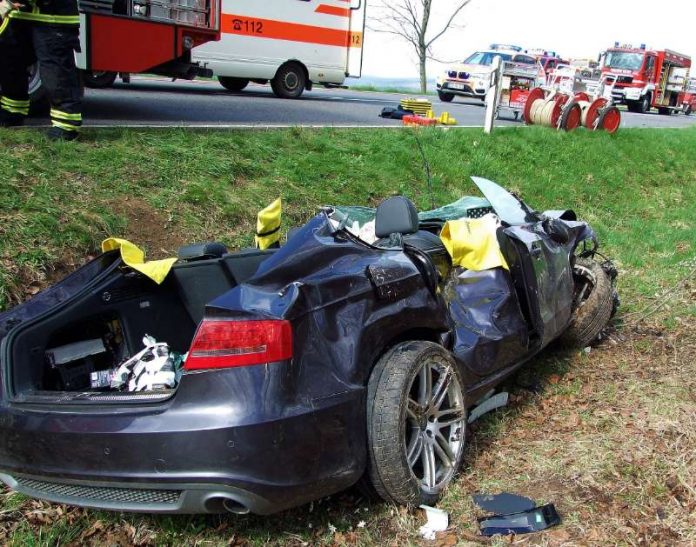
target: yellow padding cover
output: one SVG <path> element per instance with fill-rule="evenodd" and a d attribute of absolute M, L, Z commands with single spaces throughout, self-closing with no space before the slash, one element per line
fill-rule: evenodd
<path fill-rule="evenodd" d="M 257 248 L 264 250 L 269 248 L 280 240 L 280 233 L 282 210 L 282 201 L 280 197 L 267 207 L 259 212 L 257 218 L 257 226 L 255 239 Z"/>
<path fill-rule="evenodd" d="M 124 263 L 133 269 L 145 275 L 150 278 L 158 284 L 161 284 L 168 274 L 172 266 L 176 262 L 177 258 L 172 258 L 154 261 L 145 262 L 145 253 L 138 247 L 127 240 L 115 238 L 108 238 L 102 242 L 102 251 L 105 252 L 120 249 L 121 257 Z"/>
<path fill-rule="evenodd" d="M 501 252 L 496 236 L 497 222 L 491 215 L 476 219 L 464 219 L 447 222 L 443 228 L 440 236 L 452 259 L 454 265 L 463 267 L 473 271 L 478 271 L 500 267 L 510 270 Z"/>

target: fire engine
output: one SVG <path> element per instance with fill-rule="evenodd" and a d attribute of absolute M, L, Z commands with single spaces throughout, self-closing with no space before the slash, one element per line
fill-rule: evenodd
<path fill-rule="evenodd" d="M 685 90 L 680 97 L 679 102 L 683 110 L 684 114 L 689 115 L 696 110 L 696 77 L 688 78 Z"/>
<path fill-rule="evenodd" d="M 540 48 L 527 49 L 527 53 L 534 56 L 542 66 L 546 75 L 547 75 L 558 66 L 568 64 L 568 62 L 559 56 L 557 52 Z"/>
<path fill-rule="evenodd" d="M 645 113 L 656 107 L 658 113 L 667 115 L 682 108 L 679 102 L 680 96 L 684 91 L 691 63 L 690 57 L 670 50 L 648 50 L 643 43 L 638 48 L 628 45 L 620 46 L 618 42 L 614 46 L 601 54 L 602 74 L 617 74 L 617 80 L 613 93 L 614 102 L 626 104 L 630 112 Z"/>
<path fill-rule="evenodd" d="M 118 73 L 126 74 L 147 72 L 171 77 L 191 79 L 197 76 L 212 76 L 212 72 L 191 59 L 191 50 L 195 47 L 220 38 L 220 0 L 80 0 L 80 51 L 76 53 L 76 64 L 83 74 L 86 86 L 99 87 L 112 84 Z M 41 96 L 41 77 L 35 66 L 29 70 L 30 94 L 35 101 Z"/>
<path fill-rule="evenodd" d="M 240 92 L 252 81 L 263 84 L 270 82 L 274 93 L 281 98 L 298 98 L 315 83 L 329 87 L 343 84 L 347 77 L 360 77 L 362 68 L 363 40 L 367 0 L 318 0 L 313 2 L 293 0 L 223 0 L 221 22 L 222 37 L 219 42 L 207 44 L 194 50 L 192 58 L 211 69 L 222 85 L 230 91 Z"/>

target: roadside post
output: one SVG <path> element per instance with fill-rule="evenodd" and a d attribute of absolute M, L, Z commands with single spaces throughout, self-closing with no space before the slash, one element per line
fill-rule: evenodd
<path fill-rule="evenodd" d="M 499 56 L 495 56 L 492 63 L 491 80 L 491 85 L 490 85 L 486 95 L 486 109 L 484 127 L 484 133 L 489 134 L 493 131 L 495 114 L 497 110 L 498 92 L 499 84 L 501 80 L 500 76 L 501 68 L 501 60 Z"/>

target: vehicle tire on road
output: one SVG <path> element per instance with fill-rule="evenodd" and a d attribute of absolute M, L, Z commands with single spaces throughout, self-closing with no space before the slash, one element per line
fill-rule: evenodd
<path fill-rule="evenodd" d="M 84 86 L 89 88 L 100 89 L 108 88 L 112 86 L 116 80 L 118 74 L 116 72 L 100 71 L 81 71 L 81 75 Z"/>
<path fill-rule="evenodd" d="M 246 88 L 249 84 L 250 80 L 241 78 L 227 77 L 219 76 L 218 78 L 219 82 L 223 87 L 229 91 L 234 92 L 240 92 Z"/>
<path fill-rule="evenodd" d="M 440 91 L 438 91 L 438 96 L 440 101 L 450 103 L 448 102 L 452 102 L 454 98 L 454 94 Z"/>
<path fill-rule="evenodd" d="M 411 341 L 399 344 L 381 358 L 372 372 L 368 384 L 367 412 L 368 454 L 367 476 L 377 493 L 387 501 L 410 506 L 436 503 L 452 480 L 462 463 L 466 429 L 466 405 L 463 385 L 452 357 L 444 348 L 432 342 Z"/>
<path fill-rule="evenodd" d="M 638 105 L 637 112 L 642 114 L 649 113 L 651 108 L 651 96 L 649 92 L 638 102 L 637 107 Z"/>
<path fill-rule="evenodd" d="M 575 308 L 570 325 L 560 337 L 560 342 L 567 347 L 584 348 L 597 341 L 609 322 L 614 308 L 614 292 L 611 280 L 600 264 L 592 259 L 577 258 L 573 270 L 573 275 L 575 282 Z"/>
<path fill-rule="evenodd" d="M 271 86 L 275 95 L 281 98 L 295 99 L 300 97 L 304 91 L 307 83 L 307 78 L 303 67 L 298 63 L 291 62 L 281 66 L 275 76 L 271 81 Z"/>

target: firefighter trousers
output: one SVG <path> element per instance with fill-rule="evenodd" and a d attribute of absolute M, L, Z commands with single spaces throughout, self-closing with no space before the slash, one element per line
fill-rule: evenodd
<path fill-rule="evenodd" d="M 0 109 L 13 114 L 27 116 L 29 111 L 28 79 L 27 68 L 37 63 L 42 84 L 46 91 L 51 105 L 51 117 L 52 125 L 67 131 L 77 131 L 82 124 L 81 107 L 81 98 L 82 94 L 79 74 L 75 64 L 74 51 L 79 49 L 79 27 L 75 25 L 54 25 L 11 19 L 6 22 L 0 36 Z"/>

